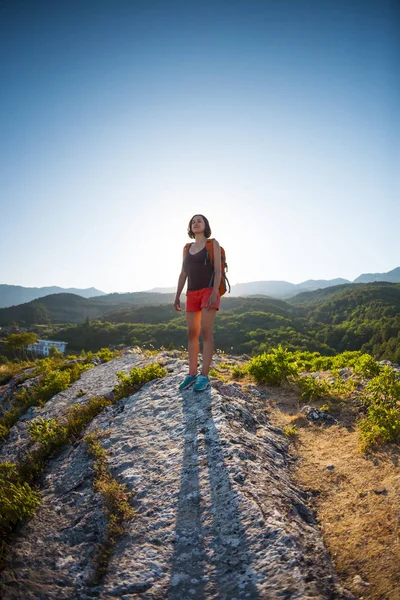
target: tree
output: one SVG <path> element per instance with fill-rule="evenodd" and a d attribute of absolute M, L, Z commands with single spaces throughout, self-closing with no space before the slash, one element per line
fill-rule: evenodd
<path fill-rule="evenodd" d="M 27 346 L 36 342 L 37 338 L 37 334 L 33 333 L 22 333 L 20 334 L 11 334 L 6 338 L 6 342 L 5 346 L 8 351 L 12 352 L 15 357 L 18 351 L 26 350 Z"/>

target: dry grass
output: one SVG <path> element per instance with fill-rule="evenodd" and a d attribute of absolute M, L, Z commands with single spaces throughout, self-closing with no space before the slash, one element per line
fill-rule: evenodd
<path fill-rule="evenodd" d="M 291 446 L 294 460 L 293 477 L 298 484 L 312 493 L 312 506 L 316 512 L 324 540 L 343 585 L 361 600 L 400 600 L 400 594 L 400 448 L 394 445 L 365 456 L 360 451 L 359 432 L 354 426 L 359 413 L 356 407 L 349 404 L 342 406 L 335 416 L 340 424 L 329 427 L 310 424 L 299 412 L 299 398 L 292 390 L 283 388 L 264 388 L 269 396 L 267 404 L 273 423 L 283 428 L 296 424 L 296 433 Z M 312 406 L 319 406 L 317 401 Z"/>

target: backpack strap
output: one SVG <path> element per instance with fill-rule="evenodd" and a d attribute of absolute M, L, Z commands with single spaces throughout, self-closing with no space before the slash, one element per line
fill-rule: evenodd
<path fill-rule="evenodd" d="M 209 258 L 211 263 L 214 265 L 214 250 L 213 243 L 214 239 L 212 237 L 211 239 L 207 239 L 206 243 L 206 247 Z"/>
<path fill-rule="evenodd" d="M 186 245 L 185 243 L 184 250 L 184 256 L 185 258 L 191 245 L 191 243 L 187 243 Z"/>

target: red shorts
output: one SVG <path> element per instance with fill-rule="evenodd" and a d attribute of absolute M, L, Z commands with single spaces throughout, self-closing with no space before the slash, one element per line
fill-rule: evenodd
<path fill-rule="evenodd" d="M 207 303 L 210 296 L 214 288 L 202 288 L 202 289 L 191 291 L 186 291 L 186 312 L 195 312 L 207 307 Z M 217 295 L 216 310 L 219 310 L 220 304 L 220 295 L 218 291 Z"/>

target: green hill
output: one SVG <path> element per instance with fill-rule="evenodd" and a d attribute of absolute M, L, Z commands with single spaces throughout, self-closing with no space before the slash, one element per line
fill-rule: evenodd
<path fill-rule="evenodd" d="M 347 284 L 300 294 L 288 301 L 263 296 L 223 298 L 215 326 L 216 347 L 226 352 L 254 354 L 269 350 L 280 343 L 290 350 L 307 350 L 330 354 L 351 350 L 360 350 L 371 353 L 377 358 L 400 362 L 400 283 L 375 282 L 367 284 Z M 148 304 L 137 305 L 139 294 L 115 294 L 91 299 L 69 294 L 55 294 L 24 305 L 0 310 L 0 325 L 16 322 L 35 328 L 40 335 L 69 342 L 69 350 L 97 350 L 103 346 L 122 344 L 150 347 L 186 347 L 187 339 L 185 312 L 177 313 L 172 306 L 173 295 L 147 293 L 144 297 Z M 46 330 L 40 329 L 38 324 L 46 324 Z M 156 304 L 162 299 L 170 303 Z"/>
<path fill-rule="evenodd" d="M 65 293 L 52 294 L 20 305 L 0 309 L 0 326 L 10 326 L 14 321 L 21 326 L 31 326 L 36 324 L 63 323 L 81 323 L 88 317 L 91 319 L 100 317 L 112 307 L 118 309 L 122 307 L 156 305 L 163 303 L 173 302 L 174 294 L 139 293 L 130 294 L 111 294 L 87 299 L 75 294 Z"/>
<path fill-rule="evenodd" d="M 5 326 L 10 325 L 15 322 L 22 326 L 31 326 L 35 324 L 62 323 L 78 323 L 84 320 L 88 316 L 95 319 L 105 312 L 103 307 L 97 305 L 97 300 L 86 299 L 78 295 L 66 293 L 54 294 L 20 305 L 0 309 L 0 326 Z"/>
<path fill-rule="evenodd" d="M 339 352 L 347 350 L 361 350 L 371 353 L 378 358 L 387 358 L 400 363 L 400 283 L 375 282 L 366 284 L 349 284 L 312 292 L 302 293 L 288 301 L 298 309 L 304 309 L 307 315 L 306 319 L 310 330 L 314 330 L 318 340 L 334 348 Z"/>

